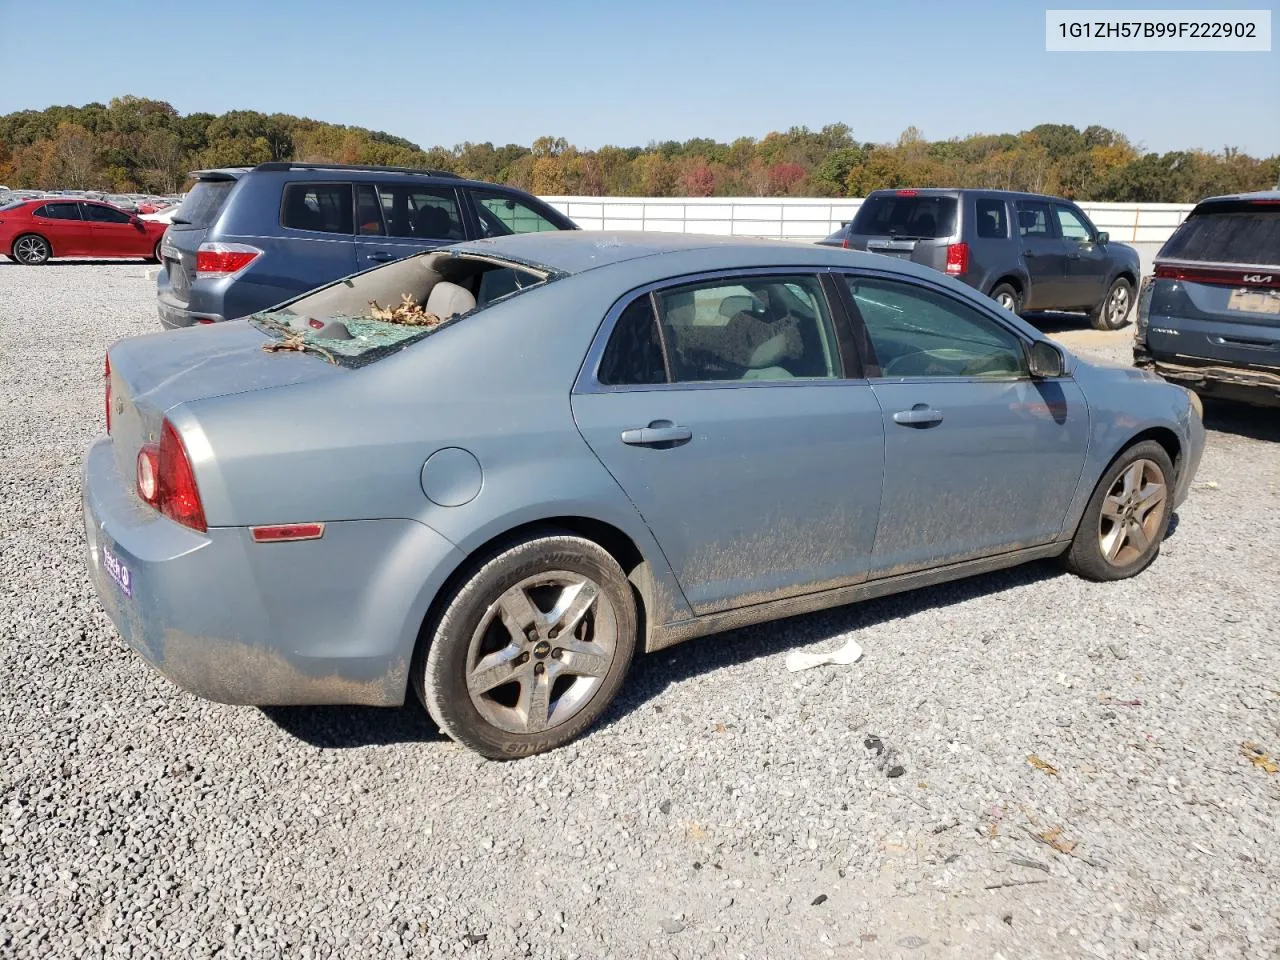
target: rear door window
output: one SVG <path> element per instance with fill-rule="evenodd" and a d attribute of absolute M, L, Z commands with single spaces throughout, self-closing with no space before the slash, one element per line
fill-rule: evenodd
<path fill-rule="evenodd" d="M 66 220 L 82 220 L 78 204 L 73 202 L 47 203 L 35 212 L 35 215 L 49 219 Z"/>
<path fill-rule="evenodd" d="M 472 190 L 472 196 L 475 201 L 476 214 L 480 224 L 481 237 L 490 237 L 522 233 L 560 230 L 558 226 L 528 204 L 512 196 L 503 193 L 481 190 Z"/>
<path fill-rule="evenodd" d="M 455 241 L 466 240 L 456 190 L 451 188 L 409 184 L 379 184 L 377 188 L 388 235 L 394 237 Z"/>
<path fill-rule="evenodd" d="M 957 201 L 955 197 L 906 193 L 874 195 L 868 197 L 859 208 L 850 231 L 856 235 L 888 236 L 922 239 L 936 239 L 952 237 L 955 232 Z"/>
<path fill-rule="evenodd" d="M 223 180 L 198 180 L 183 200 L 174 215 L 174 221 L 180 225 L 187 224 L 197 228 L 208 228 L 214 223 L 237 181 L 230 179 Z"/>
<path fill-rule="evenodd" d="M 352 201 L 352 185 L 348 183 L 290 183 L 285 185 L 282 202 L 281 225 L 287 228 L 337 234 L 351 235 L 354 231 Z"/>
<path fill-rule="evenodd" d="M 1006 206 L 1003 200 L 987 198 L 979 198 L 976 202 L 976 234 L 979 238 L 988 239 L 1004 239 L 1008 237 L 1008 222 Z"/>
<path fill-rule="evenodd" d="M 1051 224 L 1051 212 L 1048 203 L 1033 201 L 1019 201 L 1017 205 L 1018 212 L 1019 234 L 1024 237 L 1033 238 L 1050 239 L 1055 236 Z"/>
<path fill-rule="evenodd" d="M 1199 213 L 1194 212 L 1177 230 L 1160 251 L 1158 257 L 1193 261 L 1280 266 L 1280 203 L 1243 202 L 1216 206 Z"/>

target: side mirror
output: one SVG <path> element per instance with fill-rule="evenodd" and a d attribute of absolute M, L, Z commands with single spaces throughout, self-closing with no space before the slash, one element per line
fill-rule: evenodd
<path fill-rule="evenodd" d="M 1100 244 L 1106 244 L 1109 240 L 1109 233 L 1105 231 L 1098 231 L 1097 238 L 1096 242 Z"/>
<path fill-rule="evenodd" d="M 1032 377 L 1039 379 L 1055 378 L 1063 376 L 1065 372 L 1065 358 L 1061 351 L 1053 344 L 1044 340 L 1037 340 L 1032 345 L 1029 352 L 1029 368 Z"/>
<path fill-rule="evenodd" d="M 141 227 L 143 224 L 143 222 L 139 216 L 133 213 L 130 217 L 130 222 L 133 226 L 137 227 Z"/>

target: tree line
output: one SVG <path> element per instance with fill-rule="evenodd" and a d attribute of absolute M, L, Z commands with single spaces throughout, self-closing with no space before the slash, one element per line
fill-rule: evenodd
<path fill-rule="evenodd" d="M 1280 154 L 1258 159 L 1235 149 L 1144 152 L 1119 132 L 1102 127 L 1041 124 L 1027 131 L 930 141 L 911 126 L 893 143 L 857 142 L 848 124 L 832 123 L 816 131 L 803 127 L 725 142 L 702 138 L 626 147 L 577 148 L 562 137 L 539 137 L 531 145 L 472 143 L 426 149 L 395 135 L 288 115 L 241 111 L 181 114 L 166 102 L 125 95 L 103 103 L 20 111 L 0 116 L 0 182 L 11 187 L 173 193 L 184 187 L 191 169 L 287 160 L 391 165 L 446 170 L 471 178 L 509 184 L 540 195 L 700 196 L 863 196 L 873 189 L 912 186 L 984 187 L 1056 194 L 1080 200 L 1134 202 L 1192 202 L 1208 195 L 1269 188 L 1280 180 Z"/>

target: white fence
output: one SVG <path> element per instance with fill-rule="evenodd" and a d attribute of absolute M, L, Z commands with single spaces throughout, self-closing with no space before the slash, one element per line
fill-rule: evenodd
<path fill-rule="evenodd" d="M 551 196 L 542 198 L 586 230 L 644 230 L 813 241 L 828 236 L 853 217 L 862 201 L 857 198 L 829 199 L 789 198 L 659 198 Z M 1080 203 L 1081 207 L 1099 229 L 1107 231 L 1117 241 L 1159 244 L 1167 238 L 1193 208 L 1191 204 Z"/>

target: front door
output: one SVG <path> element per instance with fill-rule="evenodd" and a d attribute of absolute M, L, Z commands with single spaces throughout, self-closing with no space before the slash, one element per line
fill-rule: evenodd
<path fill-rule="evenodd" d="M 122 211 L 104 204 L 80 202 L 82 218 L 91 225 L 93 237 L 93 250 L 96 255 L 108 257 L 151 257 L 155 247 L 141 223 L 135 224 L 130 216 Z"/>
<path fill-rule="evenodd" d="M 831 308 L 815 275 L 779 274 L 721 277 L 639 295 L 622 311 L 612 311 L 600 338 L 609 337 L 598 365 L 589 362 L 571 401 L 580 432 L 652 529 L 694 612 L 703 614 L 862 580 L 870 567 L 881 492 L 884 440 L 879 406 L 866 380 L 845 379 L 845 361 L 835 339 Z"/>
<path fill-rule="evenodd" d="M 847 276 L 854 323 L 863 325 L 880 374 L 869 381 L 883 410 L 885 437 L 884 495 L 874 551 L 877 572 L 898 573 L 1049 542 L 1059 535 L 1083 467 L 1088 435 L 1088 413 L 1082 393 L 1071 379 L 1035 380 L 1028 375 L 1023 339 L 1003 321 L 935 287 L 898 280 Z"/>
<path fill-rule="evenodd" d="M 1067 247 L 1066 282 L 1064 296 L 1069 298 L 1071 306 L 1091 308 L 1101 302 L 1106 293 L 1110 262 L 1104 245 L 1096 242 L 1097 232 L 1079 211 L 1066 204 L 1054 204 L 1054 210 L 1063 240 Z"/>
<path fill-rule="evenodd" d="M 1022 256 L 1030 282 L 1023 304 L 1026 309 L 1058 309 L 1070 306 L 1066 282 L 1067 262 L 1067 250 L 1059 234 L 1049 203 L 1040 201 L 1019 201 L 1016 203 Z"/>

